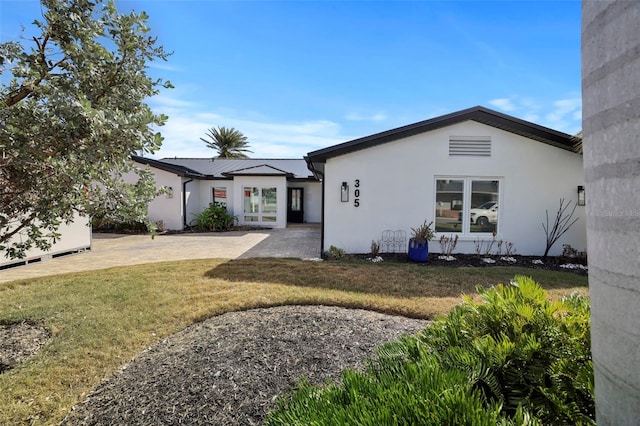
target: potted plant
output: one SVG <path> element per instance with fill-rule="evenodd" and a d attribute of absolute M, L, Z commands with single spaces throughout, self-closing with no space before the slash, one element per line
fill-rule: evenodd
<path fill-rule="evenodd" d="M 432 240 L 435 235 L 433 228 L 432 230 L 433 221 L 428 224 L 426 220 L 421 226 L 415 228 L 411 228 L 413 236 L 409 241 L 408 254 L 409 259 L 416 262 L 426 262 L 428 255 L 428 244 L 430 240 Z"/>

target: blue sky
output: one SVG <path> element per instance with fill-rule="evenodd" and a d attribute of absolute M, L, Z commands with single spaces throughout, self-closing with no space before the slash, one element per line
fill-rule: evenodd
<path fill-rule="evenodd" d="M 580 1 L 551 1 L 259 1 L 151 0 L 145 1 L 115 1 L 121 12 L 145 10 L 150 16 L 149 25 L 165 49 L 174 52 L 169 61 L 151 64 L 150 75 L 170 80 L 176 87 L 148 100 L 154 111 L 170 116 L 167 125 L 160 129 L 166 141 L 154 157 L 207 157 L 215 154 L 200 139 L 211 126 L 235 127 L 248 137 L 255 158 L 295 158 L 317 149 L 477 105 L 481 105 L 573 135 L 581 129 L 580 66 Z M 41 13 L 38 0 L 0 0 L 0 40 L 5 41 L 18 38 L 21 24 L 28 28 Z"/>

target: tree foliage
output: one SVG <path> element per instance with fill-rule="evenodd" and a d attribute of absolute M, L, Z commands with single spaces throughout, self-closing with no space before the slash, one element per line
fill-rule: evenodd
<path fill-rule="evenodd" d="M 232 128 L 218 127 L 219 128 L 211 127 L 205 135 L 211 140 L 201 138 L 202 141 L 206 143 L 208 147 L 217 151 L 218 157 L 223 158 L 246 158 L 248 157 L 246 153 L 251 153 L 247 138 L 243 133 L 236 129 Z"/>
<path fill-rule="evenodd" d="M 8 257 L 22 257 L 31 246 L 47 250 L 58 236 L 57 230 L 61 223 L 68 223 L 78 214 L 89 216 L 98 215 L 124 221 L 146 220 L 146 204 L 157 194 L 151 171 L 138 172 L 129 163 L 130 155 L 137 152 L 152 153 L 160 147 L 163 137 L 153 129 L 166 121 L 167 116 L 154 114 L 145 101 L 162 87 L 169 88 L 171 83 L 150 78 L 146 72 L 150 60 L 166 60 L 168 55 L 149 33 L 146 13 L 119 14 L 113 1 L 67 0 L 42 0 L 43 18 L 33 22 L 37 33 L 34 38 L 0 43 L 0 247 Z M 134 185 L 124 183 L 123 174 L 134 171 L 140 176 L 138 183 Z"/>

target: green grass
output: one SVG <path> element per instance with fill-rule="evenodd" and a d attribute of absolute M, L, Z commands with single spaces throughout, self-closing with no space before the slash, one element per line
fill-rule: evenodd
<path fill-rule="evenodd" d="M 28 320 L 44 324 L 54 336 L 38 354 L 17 368 L 0 375 L 0 424 L 55 424 L 65 417 L 68 410 L 103 380 L 145 348 L 194 323 L 225 312 L 286 304 L 320 304 L 362 308 L 419 318 L 427 318 L 446 313 L 459 302 L 461 293 L 474 293 L 477 285 L 488 286 L 507 281 L 519 274 L 531 276 L 547 290 L 551 297 L 559 297 L 573 292 L 588 293 L 586 277 L 570 273 L 508 267 L 474 268 L 427 267 L 411 264 L 382 264 L 335 262 L 317 263 L 286 259 L 252 259 L 235 261 L 215 260 L 199 260 L 142 265 L 0 283 L 0 322 Z"/>

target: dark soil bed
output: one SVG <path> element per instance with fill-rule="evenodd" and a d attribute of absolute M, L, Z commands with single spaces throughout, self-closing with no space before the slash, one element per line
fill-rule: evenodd
<path fill-rule="evenodd" d="M 580 267 L 564 267 L 561 265 L 586 265 L 586 259 L 582 258 L 574 258 L 561 256 L 553 257 L 549 257 L 542 263 L 537 263 L 543 260 L 541 256 L 524 256 L 520 255 L 504 256 L 490 255 L 492 256 L 478 256 L 474 254 L 453 254 L 454 260 L 450 260 L 440 259 L 440 253 L 429 253 L 426 263 L 414 263 L 425 267 L 432 266 L 463 267 L 482 267 L 505 266 L 512 266 L 539 269 L 573 272 L 582 275 L 587 275 L 587 270 Z M 380 256 L 384 262 L 413 263 L 408 257 L 406 253 L 381 253 Z M 358 259 L 365 259 L 370 258 L 370 254 L 352 255 Z M 484 258 L 492 259 L 493 263 L 485 262 Z M 503 258 L 512 258 L 516 262 L 505 260 Z"/>
<path fill-rule="evenodd" d="M 365 358 L 372 356 L 379 345 L 407 333 L 415 333 L 427 325 L 427 321 L 380 314 L 369 311 L 320 306 L 284 306 L 223 314 L 188 328 L 145 351 L 111 378 L 103 383 L 82 403 L 73 409 L 63 424 L 70 425 L 103 425 L 107 424 L 136 425 L 173 425 L 177 424 L 200 425 L 259 425 L 270 409 L 275 407 L 277 397 L 295 386 L 299 378 L 306 377 L 314 384 L 340 378 L 340 372 L 346 368 L 363 368 Z"/>

